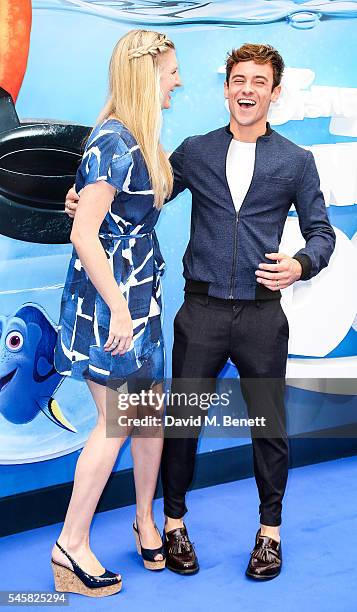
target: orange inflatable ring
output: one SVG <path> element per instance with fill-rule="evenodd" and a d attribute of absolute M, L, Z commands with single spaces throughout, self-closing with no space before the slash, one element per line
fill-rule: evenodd
<path fill-rule="evenodd" d="M 23 80 L 26 69 L 30 39 L 32 13 L 31 0 L 0 0 L 0 86 L 10 93 L 15 103 Z"/>

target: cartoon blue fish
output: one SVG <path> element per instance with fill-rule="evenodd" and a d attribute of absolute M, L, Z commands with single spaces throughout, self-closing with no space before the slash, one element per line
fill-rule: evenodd
<path fill-rule="evenodd" d="M 55 370 L 53 363 L 54 349 L 57 338 L 57 331 L 44 313 L 36 304 L 25 304 L 10 317 L 0 316 L 0 413 L 9 421 L 15 424 L 23 424 L 32 421 L 41 410 L 48 418 L 61 427 L 72 432 L 77 431 L 63 414 L 53 395 L 63 381 L 63 377 Z"/>

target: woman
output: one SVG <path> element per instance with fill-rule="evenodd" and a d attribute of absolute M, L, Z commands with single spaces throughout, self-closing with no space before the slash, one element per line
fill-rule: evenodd
<path fill-rule="evenodd" d="M 58 339 L 55 354 L 55 367 L 62 374 L 86 380 L 98 410 L 98 420 L 77 462 L 72 495 L 62 531 L 52 551 L 52 562 L 57 590 L 76 592 L 97 597 L 119 592 L 122 583 L 120 575 L 105 570 L 90 549 L 89 529 L 99 499 L 126 435 L 106 439 L 105 409 L 109 388 L 126 382 L 128 391 L 139 389 L 141 380 L 143 388 L 159 389 L 163 376 L 164 359 L 160 317 L 161 306 L 160 279 L 164 266 L 154 229 L 163 203 L 172 190 L 173 181 L 171 167 L 159 141 L 162 109 L 170 107 L 170 94 L 180 83 L 174 45 L 164 34 L 136 29 L 128 33 L 117 43 L 110 62 L 109 79 L 109 98 L 89 138 L 76 178 L 76 191 L 81 195 L 71 235 L 74 247 L 63 294 Z M 163 569 L 165 562 L 162 540 L 153 519 L 152 506 L 162 451 L 162 436 L 154 438 L 136 437 L 131 440 L 137 503 L 134 530 L 139 551 L 148 569 Z"/>

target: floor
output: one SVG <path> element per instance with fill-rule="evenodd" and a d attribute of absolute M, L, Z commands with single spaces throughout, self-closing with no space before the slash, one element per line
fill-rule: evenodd
<path fill-rule="evenodd" d="M 123 575 L 124 586 L 121 593 L 104 599 L 91 599 L 78 595 L 70 595 L 69 609 L 75 611 L 95 610 L 109 612 L 122 605 L 126 611 L 164 612 L 221 611 L 266 612 L 357 612 L 356 582 L 357 506 L 357 456 L 291 470 L 285 501 L 282 533 L 284 564 L 282 574 L 275 580 L 259 584 L 248 580 L 244 574 L 257 527 L 257 495 L 254 480 L 249 479 L 193 491 L 188 496 L 189 512 L 186 523 L 200 560 L 201 571 L 195 576 L 179 576 L 167 570 L 155 573 L 145 570 L 135 550 L 131 527 L 135 508 L 127 507 L 102 513 L 95 517 L 92 533 L 92 548 L 106 567 Z M 59 524 L 6 537 L 0 541 L 1 577 L 1 590 L 31 590 L 52 591 L 53 583 L 49 559 L 49 551 L 59 531 Z M 162 526 L 162 500 L 156 500 L 155 509 L 158 525 Z"/>

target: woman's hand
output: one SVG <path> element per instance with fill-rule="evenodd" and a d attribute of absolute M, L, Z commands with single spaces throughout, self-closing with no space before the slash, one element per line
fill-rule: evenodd
<path fill-rule="evenodd" d="M 65 206 L 65 211 L 68 215 L 69 217 L 74 218 L 75 216 L 79 198 L 78 194 L 76 192 L 74 187 L 72 187 L 68 192 L 66 195 Z"/>
<path fill-rule="evenodd" d="M 104 346 L 104 350 L 111 352 L 112 356 L 118 355 L 124 355 L 129 349 L 132 342 L 133 334 L 133 325 L 129 309 L 124 298 L 118 308 L 111 310 L 110 326 L 108 338 Z"/>

